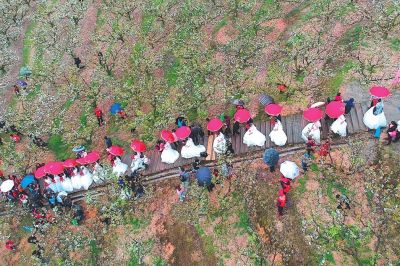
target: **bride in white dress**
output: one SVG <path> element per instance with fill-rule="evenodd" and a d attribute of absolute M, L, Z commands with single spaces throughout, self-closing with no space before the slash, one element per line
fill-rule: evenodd
<path fill-rule="evenodd" d="M 321 125 L 320 121 L 318 121 L 314 123 L 308 123 L 304 128 L 302 131 L 302 135 L 301 136 L 303 140 L 307 143 L 308 139 L 308 137 L 310 137 L 318 144 L 320 144 L 320 129 Z"/>
<path fill-rule="evenodd" d="M 122 163 L 121 159 L 118 157 L 116 157 L 114 161 L 113 172 L 114 173 L 119 177 L 123 175 L 127 170 L 128 169 L 128 165 L 124 163 Z"/>
<path fill-rule="evenodd" d="M 280 121 L 277 119 L 273 128 L 269 135 L 270 138 L 272 142 L 273 142 L 278 146 L 283 146 L 285 145 L 287 141 L 287 137 L 284 131 L 283 132 L 283 127 Z"/>
<path fill-rule="evenodd" d="M 374 107 L 372 107 L 364 114 L 363 121 L 366 127 L 367 127 L 370 129 L 376 129 L 379 127 L 386 127 L 388 123 L 387 122 L 385 115 L 383 111 L 377 115 L 374 115 L 373 110 L 374 112 Z"/>
<path fill-rule="evenodd" d="M 345 137 L 347 134 L 347 123 L 345 118 L 344 115 L 341 115 L 340 117 L 335 120 L 332 124 L 330 128 L 333 132 L 343 137 Z"/>
<path fill-rule="evenodd" d="M 260 147 L 264 146 L 266 140 L 266 136 L 259 131 L 257 129 L 254 125 L 253 123 L 244 135 L 243 139 L 243 143 L 250 147 L 251 146 L 260 146 Z"/>
<path fill-rule="evenodd" d="M 62 177 L 63 181 L 61 181 L 62 190 L 68 192 L 68 193 L 73 191 L 73 189 L 74 189 L 70 178 L 69 178 L 64 175 Z"/>
<path fill-rule="evenodd" d="M 82 172 L 81 179 L 80 179 L 83 189 L 88 190 L 88 189 L 93 182 L 92 174 L 87 167 L 83 166 L 82 167 Z"/>
<path fill-rule="evenodd" d="M 215 153 L 220 154 L 225 154 L 227 151 L 227 145 L 225 137 L 223 133 L 221 131 L 218 136 L 214 139 L 213 144 L 213 149 Z"/>
<path fill-rule="evenodd" d="M 81 181 L 80 175 L 76 167 L 73 171 L 73 173 L 71 179 L 72 185 L 74 190 L 78 190 L 81 189 L 82 186 Z"/>
<path fill-rule="evenodd" d="M 181 154 L 182 157 L 185 158 L 190 159 L 188 158 L 200 157 L 200 153 L 205 152 L 206 150 L 206 148 L 202 145 L 198 145 L 196 146 L 191 138 L 188 138 L 185 145 L 182 147 Z"/>
<path fill-rule="evenodd" d="M 174 150 L 171 146 L 170 143 L 167 142 L 164 147 L 164 149 L 161 154 L 161 160 L 163 163 L 172 164 L 177 160 L 178 160 L 179 156 L 180 156 L 178 151 Z"/>

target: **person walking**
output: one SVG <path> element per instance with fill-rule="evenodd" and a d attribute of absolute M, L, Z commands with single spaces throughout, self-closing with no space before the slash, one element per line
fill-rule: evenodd
<path fill-rule="evenodd" d="M 240 123 L 236 121 L 235 121 L 233 125 L 232 133 L 233 137 L 235 135 L 240 135 Z"/>
<path fill-rule="evenodd" d="M 396 142 L 399 139 L 400 135 L 399 137 L 400 132 L 398 130 L 398 124 L 394 121 L 390 121 L 392 122 L 388 125 L 387 134 L 387 145 L 390 145 L 392 141 Z"/>
<path fill-rule="evenodd" d="M 291 187 L 290 184 L 291 186 L 291 180 L 287 178 L 282 175 L 281 174 L 280 181 L 280 182 L 282 189 L 284 193 L 285 194 L 286 194 L 290 191 Z"/>
<path fill-rule="evenodd" d="M 11 240 L 7 240 L 5 246 L 7 250 L 14 251 L 16 250 L 16 247 L 13 241 Z"/>
<path fill-rule="evenodd" d="M 303 155 L 302 160 L 301 162 L 303 171 L 306 172 L 308 171 L 308 169 L 311 159 L 311 153 L 308 151 Z"/>
<path fill-rule="evenodd" d="M 334 99 L 334 101 L 344 102 L 343 101 L 343 99 L 340 92 L 338 92 Z"/>
<path fill-rule="evenodd" d="M 333 162 L 333 160 L 330 153 L 331 147 L 331 140 L 329 137 L 320 147 L 319 153 L 321 161 L 321 163 L 324 163 L 326 156 L 330 155 L 329 156 L 332 164 Z"/>
<path fill-rule="evenodd" d="M 342 209 L 340 210 L 347 209 L 351 209 L 350 205 L 350 201 L 348 197 L 346 195 L 342 194 L 337 194 L 336 197 L 338 201 L 338 204 L 337 209 Z"/>
<path fill-rule="evenodd" d="M 98 121 L 99 126 L 102 126 L 104 123 L 103 114 L 102 110 L 98 107 L 97 106 L 94 110 L 95 115 Z"/>
<path fill-rule="evenodd" d="M 279 218 L 283 215 L 283 211 L 285 206 L 286 206 L 287 199 L 283 189 L 280 189 L 279 192 L 279 194 L 276 205 L 277 205 Z"/>
<path fill-rule="evenodd" d="M 112 142 L 111 138 L 110 138 L 107 136 L 104 137 L 106 147 L 107 149 L 111 147 L 112 146 Z"/>
<path fill-rule="evenodd" d="M 345 114 L 349 114 L 351 110 L 354 106 L 354 98 L 350 98 L 349 100 L 345 101 L 344 100 L 345 106 Z"/>

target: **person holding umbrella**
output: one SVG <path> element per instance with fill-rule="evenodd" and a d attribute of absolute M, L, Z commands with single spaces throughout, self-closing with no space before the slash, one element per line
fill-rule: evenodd
<path fill-rule="evenodd" d="M 320 129 L 321 125 L 320 120 L 323 116 L 323 113 L 319 108 L 315 107 L 310 107 L 303 112 L 303 115 L 304 119 L 310 122 L 304 127 L 301 134 L 302 139 L 307 143 L 308 142 L 310 138 L 319 144 L 320 142 Z M 314 105 L 317 106 L 319 105 Z"/>
<path fill-rule="evenodd" d="M 201 154 L 205 152 L 206 148 L 202 145 L 195 145 L 193 141 L 189 136 L 190 136 L 191 130 L 188 126 L 182 126 L 176 130 L 176 134 L 179 139 L 184 140 L 186 139 L 186 144 L 182 147 L 181 152 L 181 156 L 188 159 L 190 158 L 201 157 Z"/>
<path fill-rule="evenodd" d="M 164 141 L 164 146 L 161 153 L 161 160 L 163 163 L 172 164 L 180 157 L 179 152 L 175 150 L 171 147 L 170 142 L 174 142 L 174 138 L 173 133 L 167 130 L 162 130 L 161 133 L 161 137 L 165 142 Z"/>
<path fill-rule="evenodd" d="M 209 192 L 213 192 L 212 191 L 215 186 L 212 182 L 212 176 L 211 171 L 209 167 L 200 167 L 196 172 L 196 179 L 199 186 L 206 187 Z"/>
<path fill-rule="evenodd" d="M 269 166 L 270 172 L 274 172 L 275 170 L 276 164 L 277 166 L 280 157 L 278 152 L 277 150 L 273 148 L 268 148 L 270 149 L 266 149 L 263 156 L 263 161 Z"/>
<path fill-rule="evenodd" d="M 287 140 L 287 136 L 284 131 L 283 128 L 282 123 L 275 117 L 271 120 L 275 122 L 274 123 L 273 129 L 271 131 L 269 135 L 270 138 L 273 143 L 278 146 L 283 146 L 286 144 Z"/>
<path fill-rule="evenodd" d="M 339 101 L 331 101 L 326 107 L 326 115 L 333 119 L 337 119 L 331 124 L 330 128 L 333 132 L 343 137 L 347 136 L 347 124 L 345 116 L 344 118 L 345 109 L 345 105 L 343 102 Z"/>
<path fill-rule="evenodd" d="M 114 145 L 109 148 L 106 149 L 110 156 L 114 159 L 112 165 L 113 163 L 113 173 L 114 173 L 119 177 L 123 175 L 127 170 L 129 165 L 122 163 L 120 156 L 121 156 L 124 154 L 124 150 L 123 148 L 116 145 Z"/>
<path fill-rule="evenodd" d="M 372 87 L 370 90 L 370 94 L 374 97 L 378 98 L 376 105 L 377 106 L 373 106 L 364 114 L 363 119 L 363 121 L 366 127 L 370 129 L 376 129 L 384 127 L 386 127 L 387 123 L 387 121 L 385 115 L 383 111 L 383 104 L 381 99 L 390 96 L 390 90 L 384 87 Z"/>
<path fill-rule="evenodd" d="M 253 146 L 257 146 L 261 147 L 264 146 L 266 139 L 265 135 L 260 132 L 255 126 L 254 124 L 251 124 L 249 129 L 246 132 L 243 137 L 243 143 L 247 145 L 249 147 Z"/>

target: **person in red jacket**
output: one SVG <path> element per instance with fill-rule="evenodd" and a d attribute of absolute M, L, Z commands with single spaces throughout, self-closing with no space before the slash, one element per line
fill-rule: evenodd
<path fill-rule="evenodd" d="M 291 185 L 291 180 L 287 178 L 282 175 L 281 174 L 280 180 L 280 184 L 281 182 L 282 189 L 284 193 L 285 194 L 289 192 L 291 188 L 290 183 Z"/>
<path fill-rule="evenodd" d="M 103 117 L 103 113 L 101 109 L 98 107 L 97 106 L 94 110 L 94 112 L 98 121 L 99 126 L 102 126 L 104 123 Z"/>
<path fill-rule="evenodd" d="M 343 99 L 340 92 L 338 93 L 337 94 L 334 99 L 334 101 L 344 102 L 343 101 Z"/>
<path fill-rule="evenodd" d="M 16 249 L 16 247 L 13 241 L 12 240 L 8 240 L 7 242 L 6 240 L 6 249 L 10 250 L 11 251 L 15 251 Z"/>
<path fill-rule="evenodd" d="M 287 199 L 285 194 L 282 188 L 280 191 L 279 189 L 279 196 L 277 200 L 277 204 L 278 212 L 279 216 L 282 216 L 283 214 L 283 210 L 286 205 L 286 203 Z"/>

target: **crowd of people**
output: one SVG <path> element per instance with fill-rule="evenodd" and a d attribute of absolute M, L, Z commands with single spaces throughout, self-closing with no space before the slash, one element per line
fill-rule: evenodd
<path fill-rule="evenodd" d="M 207 119 L 207 135 L 215 134 L 212 149 L 222 159 L 220 165 L 212 169 L 203 165 L 201 160 L 208 157 L 204 141 L 205 132 L 200 124 L 194 123 L 189 126 L 186 118 L 182 114 L 176 118 L 174 130 L 162 130 L 155 147 L 159 151 L 162 163 L 173 164 L 181 157 L 194 160 L 191 166 L 179 166 L 180 185 L 175 188 L 180 201 L 184 201 L 188 194 L 192 176 L 195 176 L 198 185 L 206 187 L 210 193 L 216 185 L 212 181 L 221 177 L 229 179 L 233 176 L 233 165 L 227 162 L 226 158 L 232 156 L 235 152 L 232 145 L 232 138 L 240 133 L 241 126 L 245 129 L 242 141 L 249 147 L 256 146 L 261 147 L 265 145 L 267 138 L 255 125 L 250 113 L 242 100 L 234 100 L 236 111 L 233 118 L 223 114 L 217 118 Z M 35 223 L 42 224 L 49 222 L 44 206 L 54 207 L 59 206 L 68 209 L 74 209 L 76 223 L 79 224 L 84 218 L 82 208 L 72 203 L 69 194 L 82 189 L 87 190 L 94 184 L 100 184 L 108 180 L 108 174 L 100 162 L 100 152 L 87 152 L 84 146 L 78 146 L 73 149 L 77 157 L 63 162 L 53 162 L 38 164 L 33 172 L 23 176 L 11 175 L 7 177 L 0 171 L 2 197 L 9 202 L 19 203 L 29 208 L 35 218 Z M 306 149 L 301 162 L 301 168 L 307 172 L 314 154 L 318 153 L 322 163 L 330 155 L 331 137 L 321 142 L 321 119 L 325 119 L 332 133 L 343 137 L 347 136 L 347 124 L 345 115 L 350 113 L 354 105 L 354 98 L 344 100 L 339 92 L 332 100 L 328 98 L 326 102 L 315 103 L 305 110 L 303 116 L 309 122 L 301 132 L 301 137 L 304 141 Z M 122 198 L 138 198 L 145 194 L 142 178 L 144 171 L 149 168 L 150 161 L 146 154 L 146 144 L 139 140 L 132 140 L 131 147 L 133 151 L 128 165 L 123 148 L 113 144 L 111 138 L 106 136 L 104 140 L 108 159 L 112 167 L 112 172 L 117 176 Z M 383 99 L 391 94 L 386 93 L 383 97 L 372 94 L 370 109 L 364 114 L 363 121 L 366 127 L 374 131 L 374 137 L 381 137 L 382 128 L 387 128 L 386 135 L 387 144 L 400 140 L 400 122 L 391 121 L 388 126 L 383 109 Z M 282 106 L 275 103 L 271 97 L 262 94 L 260 101 L 270 119 L 271 129 L 268 138 L 277 146 L 287 145 L 287 137 L 281 122 Z M 294 162 L 286 161 L 280 164 L 280 187 L 276 204 L 279 217 L 283 215 L 291 188 L 291 183 L 299 174 L 299 168 Z M 272 173 L 279 164 L 279 153 L 273 148 L 265 151 L 264 160 Z M 6 130 L 13 141 L 19 142 L 23 134 L 13 125 L 6 127 L 6 122 L 0 122 L 0 128 Z M 127 117 L 119 102 L 110 107 L 110 113 L 123 119 Z M 98 105 L 93 111 L 100 127 L 105 124 L 104 113 Z M 36 145 L 43 147 L 47 145 L 40 137 L 29 135 Z M 12 251 L 16 247 L 10 239 L 5 246 Z M 350 208 L 344 200 L 345 195 L 341 195 L 341 207 Z M 43 250 L 40 246 L 36 254 L 40 259 Z M 33 244 L 37 244 L 33 233 L 31 240 Z"/>

